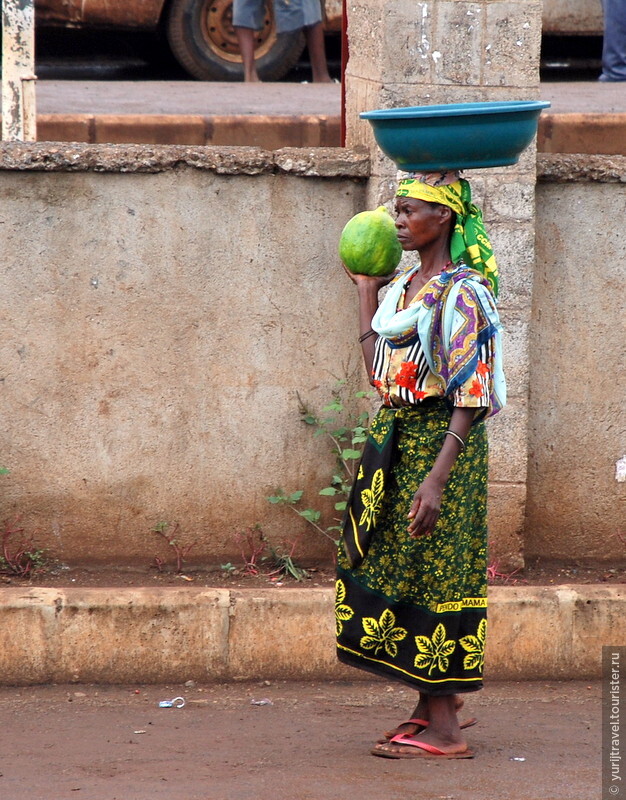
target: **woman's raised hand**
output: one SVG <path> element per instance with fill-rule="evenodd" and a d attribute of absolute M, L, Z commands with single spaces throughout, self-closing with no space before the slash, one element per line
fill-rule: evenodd
<path fill-rule="evenodd" d="M 363 274 L 353 273 L 344 265 L 342 264 L 344 270 L 352 282 L 357 286 L 362 285 L 375 286 L 379 289 L 391 282 L 392 279 L 398 274 L 397 270 L 386 276 L 371 276 Z"/>

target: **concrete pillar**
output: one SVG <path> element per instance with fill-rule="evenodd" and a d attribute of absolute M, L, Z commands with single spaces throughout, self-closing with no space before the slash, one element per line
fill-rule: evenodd
<path fill-rule="evenodd" d="M 36 141 L 35 66 L 35 42 L 34 37 L 35 23 L 34 0 L 2 0 L 2 141 Z"/>
<path fill-rule="evenodd" d="M 539 62 L 542 4 L 536 0 L 420 0 L 348 0 L 348 32 L 350 56 L 346 72 L 346 144 L 350 147 L 366 146 L 372 152 L 372 170 L 368 193 L 369 208 L 392 199 L 397 176 L 395 165 L 377 149 L 369 124 L 358 117 L 360 111 L 389 107 L 464 102 L 537 99 L 539 92 Z M 526 494 L 528 396 L 528 346 L 534 254 L 534 191 L 536 171 L 535 145 L 526 150 L 516 166 L 464 173 L 473 185 L 476 202 L 483 205 L 485 220 L 501 270 L 500 308 L 507 332 L 505 360 L 509 389 L 509 404 L 501 414 L 489 423 L 491 444 L 490 505 L 491 559 L 503 567 L 520 566 L 523 558 L 522 536 Z"/>

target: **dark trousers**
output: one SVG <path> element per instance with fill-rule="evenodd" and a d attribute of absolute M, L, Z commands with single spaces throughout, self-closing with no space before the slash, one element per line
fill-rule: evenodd
<path fill-rule="evenodd" d="M 621 81 L 626 80 L 626 0 L 602 0 L 604 16 L 604 33 L 602 57 L 602 73 L 600 77 L 600 81 Z"/>

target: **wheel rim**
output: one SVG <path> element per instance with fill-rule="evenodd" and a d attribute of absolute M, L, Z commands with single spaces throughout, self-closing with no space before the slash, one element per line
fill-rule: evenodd
<path fill-rule="evenodd" d="M 241 64 L 242 60 L 232 22 L 232 0 L 205 0 L 201 9 L 201 28 L 202 34 L 209 48 L 222 59 L 234 63 Z M 255 58 L 258 59 L 265 55 L 273 46 L 277 37 L 273 13 L 268 8 L 266 3 L 263 29 L 255 34 Z"/>

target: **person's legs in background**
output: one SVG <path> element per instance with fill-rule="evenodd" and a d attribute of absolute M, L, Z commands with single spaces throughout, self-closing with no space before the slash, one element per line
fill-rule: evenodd
<path fill-rule="evenodd" d="M 604 32 L 602 56 L 602 73 L 598 80 L 605 82 L 626 80 L 626 0 L 602 0 L 604 16 Z"/>
<path fill-rule="evenodd" d="M 304 28 L 305 35 L 312 69 L 312 78 L 313 82 L 332 82 L 328 69 L 325 48 L 324 30 L 322 22 L 317 23 Z"/>
<path fill-rule="evenodd" d="M 264 23 L 265 9 L 264 0 L 233 0 L 232 21 L 242 58 L 244 70 L 244 81 L 249 82 L 258 82 L 259 80 L 255 64 L 255 32 L 262 29 Z"/>
<path fill-rule="evenodd" d="M 275 10 L 277 29 L 279 33 L 303 29 L 305 34 L 312 70 L 312 78 L 314 82 L 331 82 L 326 59 L 324 33 L 320 0 L 303 0 L 288 2 L 277 0 Z M 265 11 L 265 0 L 233 0 L 233 25 L 238 42 L 244 69 L 244 81 L 249 82 L 256 82 L 260 81 L 255 64 L 255 33 L 263 27 Z"/>
<path fill-rule="evenodd" d="M 257 82 L 260 80 L 257 73 L 255 63 L 255 31 L 249 28 L 238 26 L 234 26 L 234 28 L 243 62 L 244 72 L 244 82 Z"/>

